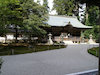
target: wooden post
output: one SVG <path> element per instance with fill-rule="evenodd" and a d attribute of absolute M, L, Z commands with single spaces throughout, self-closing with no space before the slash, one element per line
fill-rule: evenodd
<path fill-rule="evenodd" d="M 48 49 L 49 51 L 49 46 L 51 45 L 48 45 Z"/>
<path fill-rule="evenodd" d="M 14 55 L 14 49 L 11 49 L 11 54 Z"/>

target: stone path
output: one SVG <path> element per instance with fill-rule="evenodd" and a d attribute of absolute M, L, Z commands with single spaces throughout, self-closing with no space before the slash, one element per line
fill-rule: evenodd
<path fill-rule="evenodd" d="M 2 56 L 2 57 L 4 61 L 1 71 L 2 71 L 1 75 L 64 75 L 72 73 L 85 71 L 90 70 L 97 69 L 98 67 L 98 58 L 87 53 L 87 48 L 89 48 L 97 45 L 89 45 L 91 46 L 83 44 L 81 45 L 68 45 L 67 48 L 65 48 L 57 50 L 47 51 L 35 53 L 26 54 L 18 55 L 6 56 Z"/>

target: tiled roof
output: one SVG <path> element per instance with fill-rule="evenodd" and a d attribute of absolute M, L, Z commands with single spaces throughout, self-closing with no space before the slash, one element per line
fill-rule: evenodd
<path fill-rule="evenodd" d="M 88 26 L 84 25 L 75 17 L 71 17 L 67 16 L 69 17 L 63 16 L 58 16 L 60 15 L 56 16 L 52 15 L 54 16 L 49 16 L 49 19 L 47 23 L 52 26 L 64 26 L 68 25 L 69 21 L 70 23 L 73 27 L 80 28 L 92 28 L 92 26 Z"/>

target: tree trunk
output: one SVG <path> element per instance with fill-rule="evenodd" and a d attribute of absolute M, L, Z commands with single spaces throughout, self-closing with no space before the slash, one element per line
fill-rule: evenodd
<path fill-rule="evenodd" d="M 29 43 L 33 42 L 32 41 L 31 38 L 31 34 L 29 34 Z"/>
<path fill-rule="evenodd" d="M 79 14 L 79 2 L 76 2 L 75 8 L 76 12 L 75 10 L 75 16 L 77 16 L 78 18 Z"/>
<path fill-rule="evenodd" d="M 17 25 L 15 25 L 15 43 L 18 43 L 18 38 L 17 40 L 18 32 Z"/>
<path fill-rule="evenodd" d="M 86 4 L 86 20 L 88 20 L 88 4 Z"/>
<path fill-rule="evenodd" d="M 5 43 L 7 43 L 7 37 L 5 33 Z"/>

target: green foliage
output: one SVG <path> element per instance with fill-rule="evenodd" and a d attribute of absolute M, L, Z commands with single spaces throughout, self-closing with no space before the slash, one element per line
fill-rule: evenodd
<path fill-rule="evenodd" d="M 1 8 L 0 13 L 0 18 L 1 16 L 0 21 L 0 33 L 1 31 L 0 35 L 3 35 L 7 33 L 8 31 L 8 29 L 7 29 L 9 25 L 21 25 L 22 21 L 22 15 L 21 17 L 22 13 L 20 11 L 20 4 L 19 0 L 0 0 L 0 10 Z"/>
<path fill-rule="evenodd" d="M 99 15 L 100 11 L 99 13 L 99 7 L 95 6 L 90 6 L 88 12 L 88 18 L 85 23 L 85 24 L 89 26 L 93 26 L 94 27 L 90 30 L 85 31 L 84 34 L 86 37 L 87 38 L 89 38 L 89 35 L 92 34 L 94 39 L 98 40 L 99 34 L 99 25 L 97 25 L 97 20 L 99 19 Z"/>
<path fill-rule="evenodd" d="M 93 39 L 95 39 L 98 43 L 99 40 L 98 39 L 100 35 L 99 33 L 99 29 L 100 29 L 99 25 L 95 25 L 94 27 L 93 25 L 93 28 L 85 31 L 84 34 L 85 38 L 88 38 L 88 40 L 91 33 L 93 35 Z"/>
<path fill-rule="evenodd" d="M 88 53 L 89 53 L 97 57 L 99 56 L 99 47 L 95 47 L 90 49 L 89 48 Z"/>
<path fill-rule="evenodd" d="M 0 1 L 0 6 L 1 10 L 0 15 L 2 17 L 1 20 L 2 18 L 4 22 L 1 23 L 4 24 L 2 23 L 6 24 L 20 24 L 19 20 L 20 21 L 22 20 L 20 18 L 22 14 L 19 9 L 20 9 L 20 2 L 17 0 L 3 0 L 5 1 Z"/>
<path fill-rule="evenodd" d="M 73 14 L 73 12 L 75 8 L 74 0 L 54 0 L 54 8 L 52 9 L 56 9 L 56 10 L 59 16 L 60 15 L 65 15 L 72 16 Z"/>
<path fill-rule="evenodd" d="M 88 11 L 89 17 L 88 15 L 88 19 L 90 23 L 91 25 L 92 23 L 92 27 L 93 26 L 97 24 L 97 21 L 99 17 L 99 7 L 97 6 L 90 6 Z"/>
<path fill-rule="evenodd" d="M 90 34 L 92 34 L 93 36 L 94 32 L 93 29 L 89 29 L 91 30 L 87 30 L 83 33 L 86 39 L 87 37 L 89 39 Z M 94 36 L 93 37 L 94 39 Z"/>
<path fill-rule="evenodd" d="M 27 33 L 28 31 L 29 36 L 31 34 L 35 35 L 39 35 L 44 34 L 47 32 L 39 27 L 42 26 L 46 26 L 48 25 L 43 23 L 45 23 L 45 20 L 46 22 L 48 18 L 47 15 L 48 17 L 48 12 L 46 11 L 47 9 L 43 6 L 36 3 L 32 0 L 0 0 L 0 18 L 1 16 L 0 21 L 0 35 L 6 34 L 7 32 L 7 27 L 10 25 L 12 25 L 16 27 L 14 28 L 16 32 L 16 37 L 17 39 L 18 29 L 17 27 L 20 27 L 20 29 L 24 29 Z"/>
<path fill-rule="evenodd" d="M 40 4 L 40 0 L 37 0 L 37 3 Z"/>
<path fill-rule="evenodd" d="M 47 21 L 48 17 L 47 18 L 48 13 L 46 12 L 46 8 L 45 7 L 38 4 L 34 2 L 32 1 L 34 0 L 24 0 L 22 4 L 21 4 L 23 11 L 22 10 L 23 14 L 23 19 L 24 17 L 23 22 L 24 26 L 24 30 L 26 30 L 26 32 L 30 35 L 39 35 L 44 34 L 47 32 L 45 31 L 39 27 L 42 26 L 48 26 L 45 24 L 43 24 Z"/>
<path fill-rule="evenodd" d="M 8 23 L 6 15 L 7 15 L 7 13 L 8 9 L 6 8 L 7 4 L 5 0 L 4 1 L 0 0 L 0 35 L 4 35 L 6 30 L 6 24 Z M 7 11 L 6 12 L 6 10 L 7 10 Z"/>
<path fill-rule="evenodd" d="M 49 12 L 48 0 L 43 0 L 43 6 L 45 7 L 47 12 Z"/>

